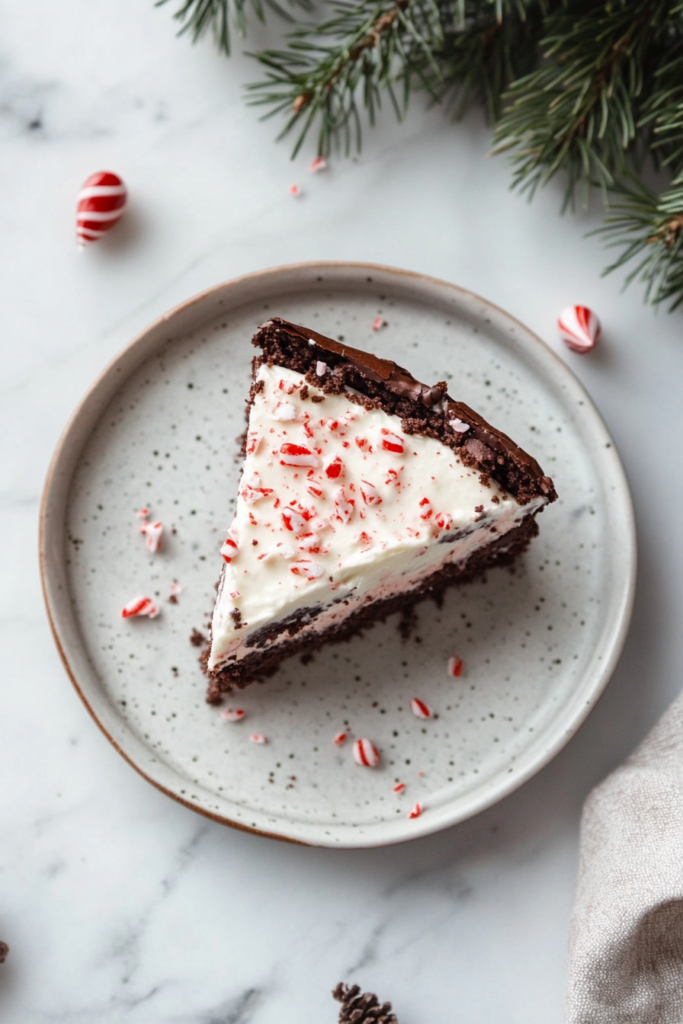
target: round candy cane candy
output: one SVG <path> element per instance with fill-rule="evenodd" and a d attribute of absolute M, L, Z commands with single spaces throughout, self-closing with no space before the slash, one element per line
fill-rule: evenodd
<path fill-rule="evenodd" d="M 353 746 L 353 754 L 355 762 L 360 766 L 371 767 L 375 767 L 379 765 L 380 761 L 380 754 L 372 742 L 366 738 L 361 738 L 356 740 Z"/>
<path fill-rule="evenodd" d="M 600 336 L 601 326 L 599 319 L 592 310 L 584 306 L 571 306 L 563 310 L 558 319 L 558 325 L 561 337 L 572 350 L 583 354 L 594 348 Z"/>
<path fill-rule="evenodd" d="M 87 244 L 97 240 L 117 223 L 123 214 L 127 200 L 126 186 L 118 175 L 107 171 L 99 171 L 87 178 L 78 194 L 77 213 L 77 243 L 80 250 Z"/>

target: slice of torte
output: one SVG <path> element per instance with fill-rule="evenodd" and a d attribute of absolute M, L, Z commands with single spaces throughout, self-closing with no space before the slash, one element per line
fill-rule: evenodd
<path fill-rule="evenodd" d="M 224 561 L 212 623 L 210 648 L 204 655 L 211 701 L 272 671 L 282 659 L 346 638 L 397 611 L 408 609 L 424 596 L 438 596 L 451 584 L 468 581 L 492 566 L 512 563 L 538 532 L 535 516 L 557 496 L 553 484 L 530 455 L 463 403 L 449 398 L 445 382 L 425 386 L 399 365 L 275 317 L 260 327 L 252 342 L 261 352 L 254 358 L 242 472 L 233 519 L 221 551 Z"/>

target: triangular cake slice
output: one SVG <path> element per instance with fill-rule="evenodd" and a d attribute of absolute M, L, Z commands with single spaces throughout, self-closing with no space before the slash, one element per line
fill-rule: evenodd
<path fill-rule="evenodd" d="M 283 658 L 347 637 L 425 596 L 439 594 L 447 585 L 471 579 L 493 565 L 511 563 L 537 533 L 535 516 L 556 497 L 554 486 L 532 457 L 465 405 L 448 397 L 445 384 L 423 385 L 397 365 L 275 317 L 262 325 L 252 341 L 262 352 L 254 359 L 243 467 L 233 519 L 221 552 L 225 560 L 212 622 L 210 650 L 205 657 L 210 701 L 219 701 L 223 693 L 269 673 Z"/>

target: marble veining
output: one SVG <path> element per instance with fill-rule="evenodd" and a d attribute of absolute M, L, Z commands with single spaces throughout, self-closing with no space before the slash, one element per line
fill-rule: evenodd
<path fill-rule="evenodd" d="M 504 159 L 487 159 L 489 132 L 475 116 L 454 127 L 437 108 L 395 126 L 389 112 L 356 162 L 332 161 L 329 173 L 309 177 L 310 149 L 292 165 L 286 145 L 273 145 L 274 123 L 260 124 L 241 102 L 241 86 L 253 74 L 245 57 L 223 62 L 206 41 L 195 48 L 176 38 L 170 8 L 128 0 L 42 5 L 38 20 L 32 7 L 3 0 L 0 130 L 3 140 L 0 224 L 3 239 L 2 372 L 0 379 L 0 527 L 4 541 L 0 593 L 3 713 L 0 720 L 0 935 L 12 948 L 0 972 L 0 1020 L 13 1024 L 271 1024 L 337 1020 L 330 991 L 339 979 L 354 980 L 394 1002 L 401 1024 L 560 1024 L 567 929 L 574 882 L 580 808 L 588 789 L 629 753 L 680 688 L 683 547 L 671 533 L 672 513 L 683 501 L 683 478 L 670 472 L 670 438 L 682 435 L 677 382 L 683 378 L 680 314 L 654 316 L 634 288 L 621 295 L 619 277 L 599 278 L 606 258 L 599 239 L 583 237 L 598 221 L 591 213 L 559 218 L 560 187 L 551 186 L 530 205 L 510 192 Z M 73 693 L 53 644 L 42 605 L 36 559 L 37 515 L 42 483 L 58 436 L 79 398 L 111 357 L 154 317 L 204 288 L 242 273 L 289 261 L 337 258 L 390 263 L 452 280 L 491 299 L 537 331 L 576 370 L 603 412 L 626 465 L 639 518 L 640 580 L 632 629 L 622 661 L 603 699 L 574 740 L 539 776 L 495 808 L 447 832 L 399 847 L 352 852 L 305 849 L 236 832 L 198 818 L 148 785 L 111 749 Z M 132 196 L 130 214 L 110 236 L 79 257 L 74 244 L 75 197 L 87 174 L 109 165 L 126 179 Z M 604 339 L 590 357 L 572 356 L 558 341 L 553 320 L 572 301 L 591 305 L 604 323 Z M 305 194 L 293 201 L 287 189 L 296 180 Z"/>

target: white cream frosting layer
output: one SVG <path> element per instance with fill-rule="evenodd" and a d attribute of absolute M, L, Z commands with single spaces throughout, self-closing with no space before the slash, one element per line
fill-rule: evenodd
<path fill-rule="evenodd" d="M 493 481 L 484 486 L 477 471 L 464 465 L 452 450 L 434 439 L 403 433 L 400 419 L 379 410 L 368 410 L 352 401 L 348 394 L 326 395 L 293 370 L 263 365 L 256 376 L 262 386 L 250 409 L 245 461 L 232 522 L 222 551 L 226 562 L 213 618 L 209 669 L 241 659 L 256 649 L 249 643 L 255 632 L 304 608 L 322 609 L 306 629 L 322 629 L 372 600 L 408 589 L 446 562 L 461 562 L 479 547 L 514 528 L 544 501 L 540 498 L 522 508 Z"/>

